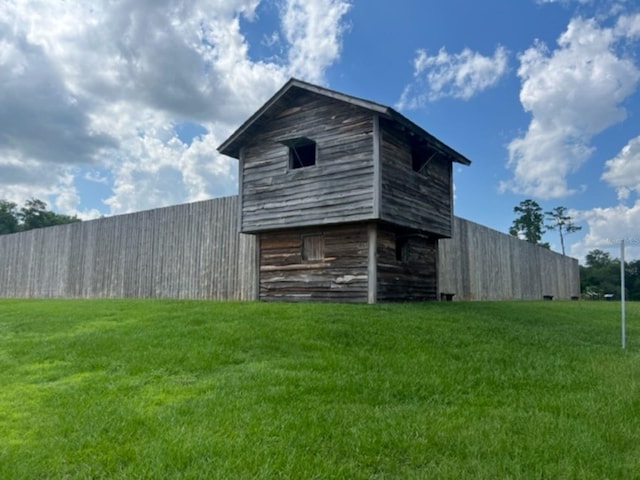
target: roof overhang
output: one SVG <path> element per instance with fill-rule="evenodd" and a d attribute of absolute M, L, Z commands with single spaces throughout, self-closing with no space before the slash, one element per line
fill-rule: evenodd
<path fill-rule="evenodd" d="M 431 148 L 452 161 L 466 165 L 470 165 L 471 161 L 392 108 L 367 100 L 345 94 L 296 79 L 292 78 L 261 107 L 238 128 L 233 134 L 218 147 L 219 152 L 237 159 L 240 155 L 240 149 L 247 141 L 246 136 L 250 134 L 252 127 L 276 105 L 280 102 L 285 95 L 294 89 L 298 89 L 310 92 L 340 101 L 363 108 L 390 120 L 396 123 L 417 137 L 425 141 Z"/>

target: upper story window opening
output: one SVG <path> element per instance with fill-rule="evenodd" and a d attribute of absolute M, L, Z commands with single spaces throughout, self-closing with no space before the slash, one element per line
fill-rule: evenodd
<path fill-rule="evenodd" d="M 289 147 L 289 169 L 295 169 L 312 166 L 316 164 L 317 150 L 316 142 L 305 137 L 301 137 L 294 139 L 288 140 L 281 142 L 285 145 Z"/>
<path fill-rule="evenodd" d="M 426 176 L 427 174 L 427 168 L 430 162 L 434 159 L 438 152 L 433 152 L 425 149 L 413 148 L 411 152 L 412 162 L 412 168 L 414 171 Z"/>

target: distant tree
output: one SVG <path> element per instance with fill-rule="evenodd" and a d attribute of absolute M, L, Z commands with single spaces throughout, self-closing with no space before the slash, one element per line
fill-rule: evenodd
<path fill-rule="evenodd" d="M 19 228 L 19 224 L 17 214 L 17 206 L 15 203 L 0 199 L 0 234 L 8 234 L 17 232 Z"/>
<path fill-rule="evenodd" d="M 565 251 L 564 236 L 567 234 L 573 233 L 582 229 L 582 227 L 574 224 L 571 217 L 567 213 L 567 208 L 563 206 L 559 206 L 549 211 L 545 212 L 547 219 L 551 222 L 546 225 L 546 230 L 558 230 L 560 237 L 562 250 L 562 254 L 565 255 Z"/>
<path fill-rule="evenodd" d="M 638 259 L 628 263 L 627 270 L 626 268 L 627 274 L 625 280 L 630 300 L 640 300 L 640 259 Z"/>
<path fill-rule="evenodd" d="M 25 202 L 25 206 L 20 209 L 18 216 L 21 222 L 20 229 L 24 231 L 39 228 L 77 222 L 81 220 L 74 216 L 70 216 L 56 213 L 47 209 L 47 204 L 39 199 L 33 198 Z"/>
<path fill-rule="evenodd" d="M 588 252 L 586 256 L 586 266 L 593 268 L 601 268 L 605 267 L 610 266 L 613 262 L 609 253 L 598 249 L 593 250 Z"/>
<path fill-rule="evenodd" d="M 29 230 L 49 226 L 49 222 L 50 212 L 47 211 L 47 204 L 39 199 L 32 198 L 32 199 L 26 201 L 25 205 L 20 210 L 18 214 L 21 222 L 21 230 Z"/>
<path fill-rule="evenodd" d="M 527 199 L 520 202 L 521 203 L 514 208 L 513 212 L 519 215 L 514 221 L 509 230 L 510 234 L 517 237 L 523 237 L 528 242 L 549 248 L 548 243 L 542 243 L 541 239 L 544 232 L 544 214 L 542 209 L 538 203 L 531 199 Z"/>
<path fill-rule="evenodd" d="M 605 294 L 612 294 L 619 298 L 621 293 L 620 286 L 620 261 L 616 258 L 611 258 L 610 253 L 597 249 L 587 252 L 586 259 L 586 266 L 580 266 L 580 274 L 581 290 L 585 293 L 590 294 L 595 294 L 599 297 Z M 632 265 L 625 262 L 625 277 L 626 289 L 628 293 L 633 293 L 627 298 L 632 299 L 638 299 L 634 288 L 637 277 L 634 277 Z"/>
<path fill-rule="evenodd" d="M 77 222 L 81 220 L 75 216 L 70 216 L 56 213 L 47 209 L 47 204 L 40 200 L 33 198 L 26 202 L 24 206 L 18 210 L 15 203 L 4 200 L 0 200 L 0 234 L 5 234 L 45 227 Z"/>

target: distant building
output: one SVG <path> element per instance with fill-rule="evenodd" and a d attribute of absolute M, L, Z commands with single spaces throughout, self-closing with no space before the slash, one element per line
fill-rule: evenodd
<path fill-rule="evenodd" d="M 265 300 L 319 300 L 365 302 L 436 299 L 438 292 L 438 239 L 451 238 L 453 218 L 452 162 L 470 165 L 469 160 L 391 108 L 297 80 L 291 79 L 218 148 L 220 152 L 239 160 L 239 230 L 257 236 L 259 298 Z"/>

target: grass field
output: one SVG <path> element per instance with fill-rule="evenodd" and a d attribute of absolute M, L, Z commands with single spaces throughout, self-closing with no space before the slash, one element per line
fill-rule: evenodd
<path fill-rule="evenodd" d="M 578 302 L 429 303 L 373 306 L 351 305 L 220 303 L 177 301 L 0 300 L 0 479 L 81 478 L 257 478 L 594 479 L 640 479 L 640 304 L 628 304 L 628 350 L 620 349 L 619 304 Z"/>

